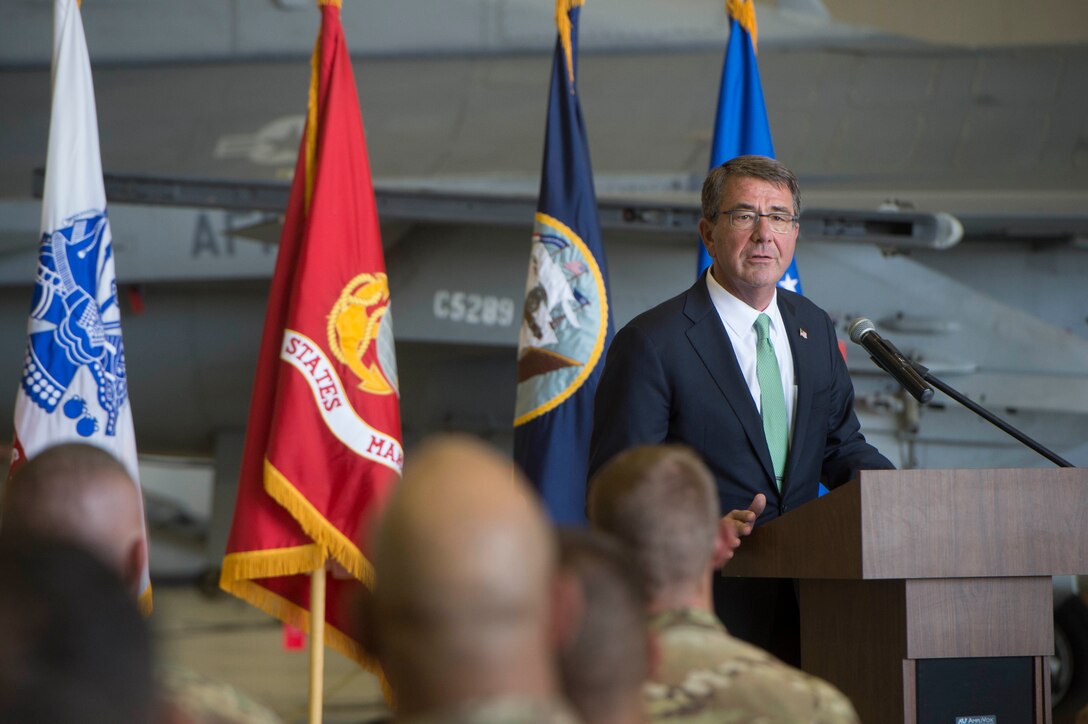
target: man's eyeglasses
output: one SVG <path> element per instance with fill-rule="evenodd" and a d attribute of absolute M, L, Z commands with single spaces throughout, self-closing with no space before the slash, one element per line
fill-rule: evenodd
<path fill-rule="evenodd" d="M 736 209 L 716 212 L 710 219 L 712 221 L 721 214 L 729 217 L 731 227 L 736 230 L 745 231 L 753 229 L 758 223 L 759 218 L 767 218 L 772 231 L 779 233 L 784 233 L 790 231 L 793 224 L 797 221 L 798 217 L 782 212 L 774 212 L 763 214 L 747 209 Z"/>

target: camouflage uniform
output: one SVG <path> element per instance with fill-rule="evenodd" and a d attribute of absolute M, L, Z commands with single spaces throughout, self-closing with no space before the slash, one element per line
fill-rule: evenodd
<path fill-rule="evenodd" d="M 831 685 L 783 663 L 765 651 L 731 636 L 712 612 L 689 608 L 664 612 L 650 619 L 650 630 L 658 637 L 662 656 L 661 665 L 655 678 L 644 686 L 644 698 L 652 722 L 726 723 L 733 722 L 828 724 L 857 724 L 858 718 L 849 700 Z"/>
<path fill-rule="evenodd" d="M 447 712 L 399 721 L 403 724 L 579 724 L 580 721 L 567 704 L 558 700 L 543 700 L 509 696 L 484 699 L 467 703 Z"/>
<path fill-rule="evenodd" d="M 215 681 L 190 670 L 164 665 L 158 672 L 158 684 L 166 704 L 181 721 L 201 722 L 210 721 L 234 724 L 281 724 L 282 720 L 269 709 L 253 700 L 236 688 L 223 682 Z"/>

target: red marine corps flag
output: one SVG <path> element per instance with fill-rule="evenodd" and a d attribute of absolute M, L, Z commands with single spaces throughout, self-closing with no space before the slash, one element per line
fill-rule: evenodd
<path fill-rule="evenodd" d="M 369 664 L 357 642 L 350 638 L 345 602 L 357 586 L 371 584 L 372 568 L 358 545 L 361 528 L 399 476 L 402 464 L 400 418 L 389 294 L 362 122 L 350 60 L 339 18 L 340 0 L 318 0 L 323 22 L 313 57 L 307 121 L 299 153 L 268 304 L 250 412 L 237 501 L 220 582 L 222 588 L 289 624 L 309 631 L 310 573 L 330 569 L 325 620 L 325 642 L 365 665 Z"/>

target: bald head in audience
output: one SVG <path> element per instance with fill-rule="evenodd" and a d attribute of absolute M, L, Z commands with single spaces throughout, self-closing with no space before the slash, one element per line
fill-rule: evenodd
<path fill-rule="evenodd" d="M 96 447 L 78 443 L 65 443 L 46 449 L 20 467 L 6 484 L 4 493 L 0 537 L 12 540 L 35 538 L 66 541 L 85 547 L 120 574 L 132 595 L 137 595 L 147 554 L 142 520 L 140 492 L 124 466 L 108 453 Z"/>
<path fill-rule="evenodd" d="M 559 692 L 555 655 L 575 597 L 573 584 L 558 575 L 555 537 L 533 493 L 510 461 L 479 441 L 458 435 L 434 439 L 413 453 L 383 515 L 372 549 L 376 583 L 364 616 L 370 618 L 368 647 L 377 656 L 396 695 L 399 718 L 449 711 L 466 702 L 513 696 L 537 702 L 554 701 Z"/>

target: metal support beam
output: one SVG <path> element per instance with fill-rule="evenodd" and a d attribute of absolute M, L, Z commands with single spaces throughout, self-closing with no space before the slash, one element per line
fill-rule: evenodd
<path fill-rule="evenodd" d="M 958 221 L 948 214 L 907 211 L 814 209 L 802 212 L 800 233 L 805 240 L 875 244 L 890 249 L 930 248 L 943 249 L 956 244 L 964 232 Z M 261 211 L 283 213 L 289 200 L 290 182 L 276 182 L 186 179 L 114 174 L 104 174 L 106 194 L 111 203 L 215 208 L 232 211 Z M 384 188 L 379 182 L 375 188 L 378 211 L 383 222 L 452 223 L 506 226 L 529 226 L 538 203 L 535 195 L 477 192 L 453 192 L 428 189 Z M 670 202 L 636 199 L 598 199 L 598 211 L 602 231 L 695 233 L 701 214 L 697 198 L 691 193 L 691 199 Z M 34 175 L 34 195 L 41 196 L 45 173 L 39 168 Z"/>

